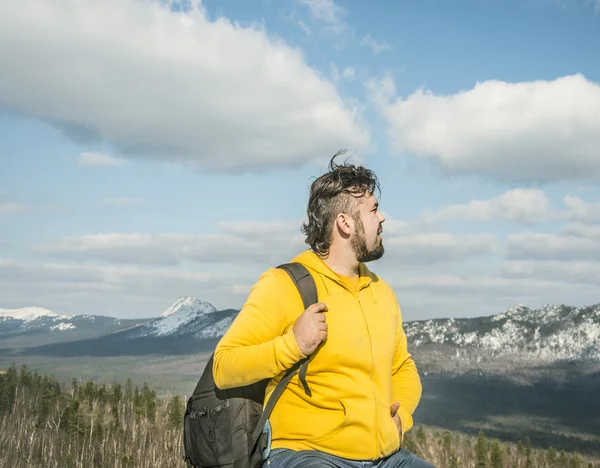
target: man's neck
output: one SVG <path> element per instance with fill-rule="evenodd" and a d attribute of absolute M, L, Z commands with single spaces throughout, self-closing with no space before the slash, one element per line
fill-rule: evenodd
<path fill-rule="evenodd" d="M 336 252 L 332 250 L 326 257 L 320 256 L 321 260 L 333 271 L 339 275 L 350 277 L 354 277 L 359 275 L 359 263 L 353 255 L 345 255 L 340 252 Z"/>

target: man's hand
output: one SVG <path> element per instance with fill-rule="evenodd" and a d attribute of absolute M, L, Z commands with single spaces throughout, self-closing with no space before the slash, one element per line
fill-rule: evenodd
<path fill-rule="evenodd" d="M 311 305 L 304 311 L 296 321 L 293 327 L 293 332 L 300 351 L 307 357 L 315 351 L 322 341 L 326 340 L 328 333 L 328 327 L 324 312 L 328 310 L 327 306 L 323 303 L 319 302 Z"/>
<path fill-rule="evenodd" d="M 397 413 L 400 406 L 400 402 L 396 402 L 391 405 L 390 410 L 391 415 L 397 427 L 400 439 L 401 441 L 402 439 L 402 423 L 399 414 Z"/>

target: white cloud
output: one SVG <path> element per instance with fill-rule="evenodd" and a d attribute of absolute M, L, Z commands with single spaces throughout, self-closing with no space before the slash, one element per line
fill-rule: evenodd
<path fill-rule="evenodd" d="M 331 76 L 334 81 L 338 82 L 342 79 L 349 81 L 354 81 L 356 74 L 356 68 L 347 66 L 341 72 L 336 64 L 331 64 Z"/>
<path fill-rule="evenodd" d="M 298 225 L 295 233 L 288 226 L 278 227 L 267 223 L 261 226 L 257 223 L 256 230 L 252 229 L 252 223 L 225 223 L 225 233 L 196 235 L 192 234 L 176 234 L 120 233 L 98 234 L 64 238 L 35 248 L 38 253 L 81 261 L 94 260 L 106 261 L 117 264 L 158 265 L 170 266 L 180 264 L 185 261 L 192 261 L 207 264 L 267 265 L 287 261 L 301 249 L 305 247 Z"/>
<path fill-rule="evenodd" d="M 385 222 L 384 225 L 384 244 L 386 251 L 387 261 L 401 260 L 403 264 L 414 264 L 418 265 L 431 264 L 461 260 L 474 256 L 490 254 L 496 251 L 497 247 L 494 236 L 487 234 L 468 235 L 460 236 L 447 233 L 425 233 L 385 238 Z"/>
<path fill-rule="evenodd" d="M 169 279 L 174 282 L 179 281 L 188 282 L 188 284 L 196 283 L 205 286 L 213 286 L 215 282 L 221 279 L 219 275 L 215 275 L 204 273 L 192 273 L 180 270 L 162 269 L 147 270 L 129 266 L 88 266 L 48 263 L 42 264 L 34 264 L 20 263 L 5 259 L 0 259 L 0 270 L 5 274 L 15 279 L 27 279 L 33 281 L 46 281 L 71 283 L 75 282 L 82 287 L 89 287 L 93 289 L 113 289 L 126 290 L 133 280 L 140 281 L 139 285 L 143 286 L 150 280 L 165 281 Z"/>
<path fill-rule="evenodd" d="M 563 202 L 569 211 L 571 219 L 587 223 L 600 222 L 600 202 L 586 204 L 581 198 L 575 196 L 567 195 L 563 200 Z"/>
<path fill-rule="evenodd" d="M 467 204 L 448 205 L 435 212 L 425 212 L 421 218 L 426 222 L 433 222 L 459 220 L 480 221 L 486 221 L 499 219 L 525 223 L 530 223 L 549 220 L 559 215 L 552 212 L 549 200 L 543 191 L 535 189 L 512 189 L 497 197 L 487 200 L 473 200 Z"/>
<path fill-rule="evenodd" d="M 523 261 L 512 261 L 506 262 L 503 266 L 503 272 L 507 277 L 537 279 L 560 281 L 571 283 L 586 283 L 600 285 L 600 263 L 596 262 L 578 261 L 571 261 L 567 262 L 551 260 L 547 261 L 529 260 Z"/>
<path fill-rule="evenodd" d="M 353 67 L 345 67 L 342 73 L 342 77 L 347 80 L 351 81 L 355 78 L 356 72 L 355 68 Z"/>
<path fill-rule="evenodd" d="M 578 74 L 553 80 L 512 83 L 495 80 L 478 83 L 473 89 L 443 96 L 421 89 L 404 99 L 399 98 L 394 102 L 388 99 L 395 94 L 392 78 L 386 77 L 379 88 L 372 83 L 367 86 L 371 93 L 371 99 L 380 106 L 389 123 L 390 145 L 395 153 L 409 153 L 437 161 L 446 172 L 487 175 L 510 181 L 548 181 L 568 179 L 600 179 L 600 161 L 597 150 L 600 146 L 600 85 Z"/>
<path fill-rule="evenodd" d="M 97 260 L 118 264 L 157 265 L 178 265 L 188 261 L 204 264 L 214 264 L 248 266 L 261 268 L 287 261 L 308 247 L 300 230 L 302 219 L 282 222 L 235 221 L 218 223 L 219 232 L 208 234 L 165 233 L 161 234 L 135 233 L 111 233 L 68 237 L 36 247 L 35 252 L 56 257 L 82 261 Z M 490 234 L 458 235 L 436 232 L 427 232 L 427 226 L 390 219 L 384 225 L 384 241 L 387 261 L 417 265 L 447 262 L 493 253 L 497 250 L 496 239 Z"/>
<path fill-rule="evenodd" d="M 103 199 L 103 203 L 111 205 L 124 206 L 129 206 L 133 205 L 138 204 L 142 201 L 142 198 L 136 197 L 118 197 L 114 198 Z"/>
<path fill-rule="evenodd" d="M 0 202 L 0 215 L 5 214 L 11 214 L 21 212 L 25 210 L 25 205 L 19 203 L 11 202 Z"/>
<path fill-rule="evenodd" d="M 565 226 L 561 231 L 563 235 L 571 236 L 575 237 L 586 238 L 600 241 L 600 225 L 590 225 L 579 223 L 572 223 Z"/>
<path fill-rule="evenodd" d="M 488 295 L 492 293 L 503 295 L 515 294 L 515 290 L 522 290 L 531 288 L 533 286 L 538 289 L 537 293 L 555 284 L 543 281 L 537 281 L 527 284 L 523 283 L 519 284 L 514 279 L 495 276 L 447 275 L 440 274 L 433 275 L 407 278 L 393 285 L 401 289 L 409 289 L 413 290 L 418 289 L 431 292 L 444 292 L 453 294 L 472 293 L 478 292 L 483 295 Z"/>
<path fill-rule="evenodd" d="M 0 295 L 4 304 L 12 304 L 19 306 L 39 304 L 62 313 L 77 313 L 96 314 L 123 317 L 146 317 L 157 316 L 176 300 L 180 296 L 193 295 L 212 302 L 215 306 L 223 308 L 239 305 L 248 291 L 234 290 L 234 284 L 242 284 L 249 281 L 247 277 L 239 277 L 235 272 L 224 275 L 168 269 L 145 269 L 127 266 L 91 266 L 45 263 L 24 263 L 0 258 Z"/>
<path fill-rule="evenodd" d="M 596 261 L 600 260 L 600 238 L 587 237 L 583 237 L 581 230 L 578 236 L 572 227 L 561 234 L 535 233 L 521 233 L 510 236 L 507 245 L 507 258 L 512 259 L 555 260 L 568 261 L 568 262 L 577 260 L 590 261 Z"/>
<path fill-rule="evenodd" d="M 360 40 L 360 45 L 366 46 L 372 49 L 374 54 L 378 54 L 382 52 L 391 50 L 390 44 L 385 41 L 377 41 L 369 34 L 365 35 L 361 41 Z"/>
<path fill-rule="evenodd" d="M 84 152 L 79 155 L 78 162 L 79 164 L 85 166 L 95 166 L 114 167 L 118 167 L 124 165 L 124 161 L 120 159 L 107 155 L 99 153 L 88 152 Z"/>
<path fill-rule="evenodd" d="M 506 308 L 520 303 L 533 307 L 539 307 L 545 304 L 565 304 L 579 306 L 594 304 L 598 302 L 596 285 L 579 282 L 571 282 L 567 277 L 560 278 L 540 276 L 515 276 L 506 274 L 502 276 L 489 269 L 481 274 L 475 274 L 464 267 L 460 274 L 452 273 L 410 274 L 403 277 L 396 274 L 388 278 L 395 291 L 405 320 L 420 320 L 438 317 L 482 317 L 503 312 Z"/>
<path fill-rule="evenodd" d="M 341 7 L 332 0 L 296 0 L 298 4 L 306 7 L 309 11 L 313 20 L 317 20 L 326 24 L 328 30 L 338 34 L 344 31 L 347 27 L 347 25 L 343 19 L 347 11 Z"/>
<path fill-rule="evenodd" d="M 174 12 L 156 2 L 133 0 L 78 1 L 60 0 L 53 2 L 27 0 L 23 2 L 0 2 L 0 63 L 4 63 L 0 94 L 0 108 L 48 121 L 79 142 L 105 141 L 115 146 L 124 157 L 158 159 L 191 164 L 212 170 L 242 171 L 270 167 L 288 167 L 328 158 L 340 148 L 361 149 L 368 147 L 370 133 L 362 126 L 359 111 L 344 102 L 333 85 L 305 63 L 302 52 L 270 37 L 260 27 L 243 27 L 224 18 L 210 21 L 200 5 L 186 13 Z M 325 1 L 322 7 L 314 4 L 311 11 L 328 21 L 332 19 Z"/>

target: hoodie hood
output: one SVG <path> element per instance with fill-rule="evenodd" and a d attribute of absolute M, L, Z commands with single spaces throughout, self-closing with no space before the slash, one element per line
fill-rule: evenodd
<path fill-rule="evenodd" d="M 323 281 L 325 287 L 328 291 L 327 282 L 323 278 L 327 278 L 345 287 L 338 274 L 334 271 L 316 254 L 312 251 L 307 249 L 295 257 L 292 261 L 300 263 L 319 275 Z M 362 261 L 359 265 L 359 283 L 358 290 L 362 289 L 370 285 L 374 275 Z"/>

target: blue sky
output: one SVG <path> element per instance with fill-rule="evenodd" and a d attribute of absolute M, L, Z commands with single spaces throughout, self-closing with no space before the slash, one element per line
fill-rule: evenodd
<path fill-rule="evenodd" d="M 0 143 L 0 309 L 37 305 L 62 313 L 88 313 L 126 317 L 156 317 L 182 295 L 195 295 L 221 308 L 239 308 L 262 270 L 289 260 L 305 247 L 299 228 L 304 217 L 309 185 L 339 148 L 347 148 L 350 160 L 374 168 L 381 181 L 386 256 L 369 266 L 396 290 L 405 320 L 492 315 L 520 302 L 535 308 L 549 302 L 586 306 L 600 302 L 600 3 L 588 0 L 353 2 L 322 0 L 207 1 L 196 5 L 142 0 L 27 2 L 0 4 Z"/>

